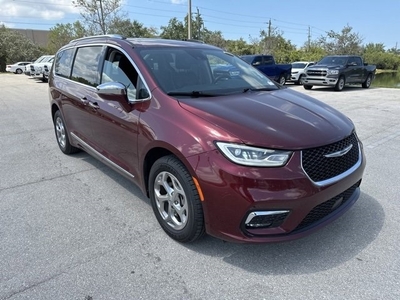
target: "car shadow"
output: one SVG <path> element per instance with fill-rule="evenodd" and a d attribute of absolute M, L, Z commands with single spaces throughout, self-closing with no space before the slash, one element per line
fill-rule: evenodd
<path fill-rule="evenodd" d="M 305 274 L 318 272 L 337 267 L 349 260 L 356 258 L 362 264 L 364 260 L 361 251 L 374 241 L 383 227 L 385 216 L 383 209 L 377 200 L 362 192 L 360 197 L 354 206 L 348 212 L 332 223 L 311 235 L 298 240 L 280 243 L 256 244 L 238 244 L 223 242 L 211 237 L 207 237 L 192 245 L 187 245 L 192 251 L 199 252 L 205 255 L 214 256 L 223 256 L 223 261 L 236 267 L 242 268 L 247 271 L 263 275 L 284 274 Z"/>
<path fill-rule="evenodd" d="M 293 241 L 278 243 L 252 244 L 244 244 L 228 242 L 206 235 L 198 241 L 188 244 L 176 243 L 181 246 L 206 256 L 215 257 L 221 257 L 224 262 L 247 271 L 263 275 L 284 274 L 303 274 L 319 272 L 336 267 L 354 258 L 362 264 L 364 259 L 361 253 L 366 247 L 374 241 L 379 234 L 383 226 L 385 218 L 384 210 L 377 200 L 362 191 L 360 197 L 353 207 L 337 220 L 309 236 Z M 83 160 L 102 172 L 131 193 L 151 207 L 149 200 L 136 185 L 101 162 L 83 151 L 72 156 L 77 159 Z"/>
<path fill-rule="evenodd" d="M 373 87 L 368 88 L 363 88 L 360 86 L 358 86 L 346 85 L 343 89 L 342 91 L 335 91 L 334 88 L 330 87 L 320 86 L 312 86 L 314 87 L 310 90 L 307 90 L 303 88 L 302 89 L 302 90 L 312 92 L 329 92 L 342 93 L 358 91 L 362 91 L 362 90 L 366 91 L 369 89 L 376 89 Z M 295 87 L 299 87 L 299 85 L 292 85 Z M 291 85 L 287 86 L 290 87 L 290 86 Z"/>

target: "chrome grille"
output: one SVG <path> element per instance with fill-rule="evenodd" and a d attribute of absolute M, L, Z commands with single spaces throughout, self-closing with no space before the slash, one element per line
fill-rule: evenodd
<path fill-rule="evenodd" d="M 338 142 L 328 145 L 316 148 L 308 149 L 302 151 L 302 165 L 305 172 L 314 182 L 320 182 L 332 178 L 341 174 L 348 170 L 358 162 L 360 153 L 358 140 L 354 132 L 352 135 Z M 346 154 L 335 157 L 326 157 L 326 155 L 339 152 L 349 147 L 351 144 L 352 147 Z"/>
<path fill-rule="evenodd" d="M 308 76 L 318 76 L 325 77 L 327 75 L 327 71 L 325 70 L 307 70 L 307 72 L 306 72 Z"/>

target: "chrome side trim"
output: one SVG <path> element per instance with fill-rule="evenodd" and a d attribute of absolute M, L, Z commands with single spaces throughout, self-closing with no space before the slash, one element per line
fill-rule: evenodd
<path fill-rule="evenodd" d="M 120 172 L 132 179 L 136 177 L 135 176 L 127 171 L 104 156 L 102 155 L 97 151 L 77 136 L 74 133 L 70 132 L 72 138 L 74 138 L 77 142 L 83 146 L 84 150 L 93 156 L 94 156 L 105 163 L 106 164 Z"/>
<path fill-rule="evenodd" d="M 259 216 L 275 215 L 280 214 L 288 213 L 290 211 L 288 210 L 281 210 L 279 211 L 259 211 L 251 212 L 246 219 L 245 224 L 247 225 L 254 217 Z"/>

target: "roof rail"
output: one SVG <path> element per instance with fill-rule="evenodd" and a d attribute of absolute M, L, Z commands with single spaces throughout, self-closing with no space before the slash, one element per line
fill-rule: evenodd
<path fill-rule="evenodd" d="M 203 43 L 204 45 L 205 42 L 201 40 L 193 39 L 181 39 L 184 41 L 195 42 L 199 43 Z"/>
<path fill-rule="evenodd" d="M 100 35 L 88 36 L 80 38 L 75 39 L 70 41 L 70 43 L 76 42 L 88 39 L 98 38 L 102 38 L 107 37 L 121 39 L 125 39 L 127 38 L 123 36 L 118 34 L 106 34 L 104 35 Z"/>

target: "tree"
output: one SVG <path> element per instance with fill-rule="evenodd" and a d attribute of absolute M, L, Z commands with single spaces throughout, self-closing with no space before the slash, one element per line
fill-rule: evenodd
<path fill-rule="evenodd" d="M 225 48 L 226 46 L 226 41 L 223 37 L 221 31 L 210 31 L 206 29 L 202 31 L 201 40 L 202 40 L 206 43 L 222 48 Z"/>
<path fill-rule="evenodd" d="M 299 52 L 300 56 L 301 57 L 296 60 L 313 61 L 318 61 L 322 58 L 327 55 L 327 54 L 325 50 L 320 44 L 318 41 L 311 41 L 310 43 L 306 42 L 300 50 Z"/>
<path fill-rule="evenodd" d="M 227 46 L 226 47 L 228 52 L 230 52 L 236 55 L 244 55 L 255 54 L 255 52 L 253 50 L 253 46 L 248 44 L 247 43 L 243 38 L 238 39 L 240 40 L 229 40 L 226 42 Z"/>
<path fill-rule="evenodd" d="M 73 40 L 87 35 L 87 32 L 83 25 L 78 21 L 77 21 L 72 24 L 71 23 L 63 24 L 58 24 L 50 29 L 49 38 L 48 49 L 49 53 L 55 53 L 59 48 Z"/>
<path fill-rule="evenodd" d="M 119 34 L 126 37 L 154 37 L 158 35 L 157 29 L 152 27 L 147 28 L 141 23 L 135 20 L 131 22 L 129 19 L 121 19 L 117 18 L 115 22 L 111 24 L 109 29 L 110 33 L 117 34 Z"/>
<path fill-rule="evenodd" d="M 171 19 L 170 18 L 168 25 L 166 26 L 161 26 L 162 31 L 160 35 L 161 38 L 170 39 L 175 39 L 182 40 L 187 38 L 187 31 L 185 25 L 181 22 L 175 17 Z"/>
<path fill-rule="evenodd" d="M 324 49 L 328 54 L 357 54 L 362 55 L 362 43 L 363 39 L 359 35 L 358 33 L 353 33 L 352 28 L 348 25 L 343 28 L 341 32 L 339 33 L 333 31 L 329 31 L 326 36 L 321 36 L 319 39 L 319 43 Z"/>
<path fill-rule="evenodd" d="M 35 59 L 44 53 L 43 49 L 36 45 L 30 40 L 21 34 L 15 31 L 11 30 L 7 28 L 2 24 L 0 27 L 0 71 L 5 71 L 6 65 L 20 61 L 31 61 Z"/>
<path fill-rule="evenodd" d="M 113 22 L 117 20 L 119 16 L 119 12 L 121 5 L 122 0 L 73 0 L 72 3 L 77 7 L 81 8 L 81 15 L 85 21 L 88 30 L 91 35 L 101 34 L 105 34 L 109 33 L 109 29 Z"/>

